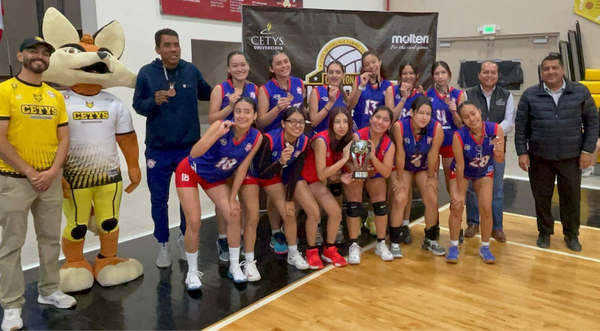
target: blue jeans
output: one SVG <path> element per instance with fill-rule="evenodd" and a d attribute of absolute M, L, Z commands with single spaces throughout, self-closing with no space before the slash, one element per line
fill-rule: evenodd
<path fill-rule="evenodd" d="M 494 162 L 493 192 L 492 209 L 493 226 L 493 230 L 503 230 L 503 209 L 504 205 L 503 184 L 503 178 L 505 170 L 505 162 L 499 163 Z M 470 182 L 468 188 L 466 196 L 467 218 L 467 224 L 479 225 L 480 221 L 480 217 L 478 207 L 478 200 L 473 188 L 472 182 Z"/>
<path fill-rule="evenodd" d="M 145 153 L 147 164 L 147 180 L 151 198 L 151 213 L 155 225 L 154 234 L 159 243 L 164 243 L 169 241 L 169 231 L 168 208 L 169 192 L 172 175 L 181 161 L 189 155 L 191 148 L 179 150 L 158 150 L 147 147 Z M 180 206 L 180 215 L 181 219 L 180 228 L 183 234 L 185 233 L 186 224 L 184 214 Z"/>

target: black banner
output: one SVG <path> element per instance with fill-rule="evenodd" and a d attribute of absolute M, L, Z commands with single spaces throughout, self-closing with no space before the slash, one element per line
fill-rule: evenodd
<path fill-rule="evenodd" d="M 311 9 L 293 9 L 250 6 L 242 6 L 243 48 L 251 60 L 250 80 L 260 85 L 268 81 L 269 73 L 268 53 L 278 50 L 284 51 L 289 55 L 292 65 L 292 76 L 304 79 L 306 85 L 321 85 L 326 83 L 324 67 L 335 58 L 346 66 L 346 78 L 344 84 L 351 85 L 361 70 L 361 54 L 368 50 L 373 50 L 381 56 L 386 79 L 399 80 L 398 68 L 401 62 L 410 61 L 416 64 L 420 73 L 420 83 L 426 88 L 432 86 L 431 65 L 435 62 L 436 54 L 438 13 L 413 13 L 323 10 Z"/>

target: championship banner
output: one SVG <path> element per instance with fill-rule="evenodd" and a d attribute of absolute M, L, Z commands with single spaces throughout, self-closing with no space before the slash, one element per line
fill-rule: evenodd
<path fill-rule="evenodd" d="M 416 65 L 420 73 L 420 83 L 426 88 L 433 84 L 430 69 L 436 58 L 437 32 L 438 13 L 413 13 L 323 10 L 313 9 L 277 8 L 243 6 L 242 12 L 243 49 L 251 61 L 251 71 L 249 79 L 260 86 L 269 80 L 269 70 L 268 55 L 275 51 L 285 51 L 290 58 L 292 65 L 292 76 L 304 79 L 310 94 L 311 86 L 327 84 L 326 67 L 332 60 L 338 60 L 345 66 L 346 74 L 344 84 L 349 86 L 353 84 L 362 67 L 361 59 L 362 53 L 372 49 L 381 56 L 386 80 L 399 80 L 398 70 L 402 61 L 411 61 Z"/>
<path fill-rule="evenodd" d="M 210 19 L 217 20 L 237 22 L 241 22 L 241 9 L 243 5 L 262 6 L 270 6 L 292 8 L 303 8 L 303 0 L 160 0 L 161 10 L 162 14 Z"/>

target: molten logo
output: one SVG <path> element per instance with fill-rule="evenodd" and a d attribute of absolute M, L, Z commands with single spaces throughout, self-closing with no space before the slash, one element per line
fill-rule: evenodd
<path fill-rule="evenodd" d="M 397 44 L 428 44 L 429 42 L 429 36 L 427 35 L 419 35 L 412 34 L 408 35 L 393 35 L 392 38 L 392 43 Z"/>

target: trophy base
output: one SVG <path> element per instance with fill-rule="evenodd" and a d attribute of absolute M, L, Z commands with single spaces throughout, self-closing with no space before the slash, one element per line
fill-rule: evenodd
<path fill-rule="evenodd" d="M 353 172 L 352 178 L 356 180 L 365 180 L 369 178 L 367 170 L 362 172 L 356 171 L 357 172 Z"/>

